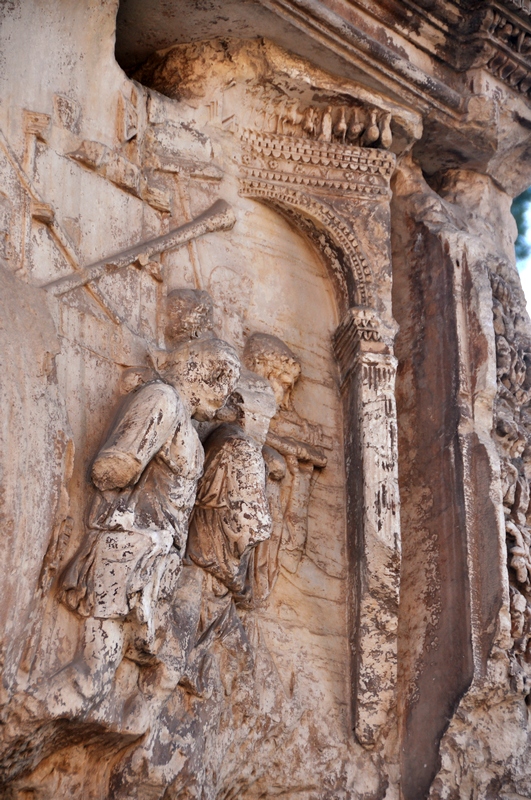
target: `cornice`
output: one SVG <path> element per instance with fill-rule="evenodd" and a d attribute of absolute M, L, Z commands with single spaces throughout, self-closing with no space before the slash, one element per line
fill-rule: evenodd
<path fill-rule="evenodd" d="M 499 5 L 516 12 L 519 15 L 523 18 L 527 17 L 531 17 L 531 0 L 500 0 Z"/>
<path fill-rule="evenodd" d="M 395 84 L 397 93 L 401 96 L 408 95 L 413 103 L 420 101 L 427 109 L 435 107 L 453 117 L 460 117 L 465 110 L 465 100 L 462 93 L 432 74 L 428 73 L 416 65 L 404 54 L 375 39 L 367 32 L 349 22 L 325 3 L 318 0 L 260 0 L 261 4 L 268 8 L 344 59 L 360 64 L 366 73 L 371 73 L 380 81 L 391 87 Z"/>
<path fill-rule="evenodd" d="M 450 3 L 443 0 L 429 4 L 422 0 L 404 0 L 407 6 L 435 26 L 439 21 L 439 30 L 445 32 L 446 44 L 437 55 L 459 72 L 482 66 L 513 89 L 527 96 L 531 86 L 531 0 L 460 0 Z"/>
<path fill-rule="evenodd" d="M 531 16 L 523 8 L 519 9 L 517 0 L 493 0 L 492 2 L 467 4 L 470 10 L 459 29 L 455 31 L 453 43 L 449 42 L 448 54 L 454 61 L 456 69 L 464 71 L 474 68 L 486 68 L 491 74 L 500 79 L 511 89 L 531 100 Z"/>
<path fill-rule="evenodd" d="M 364 70 L 379 72 L 379 80 L 387 80 L 400 86 L 402 92 L 416 96 L 429 107 L 434 108 L 453 118 L 460 118 L 466 111 L 468 92 L 461 75 L 471 69 L 484 68 L 501 80 L 511 89 L 531 99 L 531 0 L 439 0 L 435 2 L 424 0 L 402 0 L 403 5 L 438 33 L 442 42 L 432 53 L 418 41 L 413 24 L 409 34 L 402 21 L 394 29 L 398 35 L 411 42 L 412 46 L 427 53 L 434 67 L 429 71 L 420 68 L 402 51 L 371 36 L 370 32 L 351 22 L 340 11 L 341 7 L 317 0 L 260 0 L 263 4 L 344 58 L 354 61 L 365 58 Z M 377 20 L 380 3 L 351 0 L 344 9 L 356 9 Z M 381 25 L 392 28 L 387 5 L 385 19 L 382 11 Z M 445 70 L 448 78 L 440 79 Z"/>

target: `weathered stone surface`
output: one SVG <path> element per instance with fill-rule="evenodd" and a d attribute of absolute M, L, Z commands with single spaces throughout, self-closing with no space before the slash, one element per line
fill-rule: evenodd
<path fill-rule="evenodd" d="M 296 800 L 489 800 L 530 796 L 531 598 L 531 328 L 516 270 L 511 199 L 531 182 L 531 9 L 527 1 L 253 0 L 195 3 L 140 0 L 47 4 L 30 1 L 4 4 L 0 37 L 0 298 L 0 515 L 3 525 L 0 793 L 11 800 L 83 797 L 98 800 L 289 798 Z"/>

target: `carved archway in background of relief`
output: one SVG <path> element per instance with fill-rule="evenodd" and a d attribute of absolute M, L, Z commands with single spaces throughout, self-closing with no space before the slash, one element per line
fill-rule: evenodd
<path fill-rule="evenodd" d="M 400 542 L 395 390 L 396 360 L 393 355 L 394 327 L 380 316 L 381 301 L 376 276 L 360 244 L 360 238 L 384 254 L 389 235 L 389 184 L 395 163 L 394 155 L 382 149 L 356 146 L 337 141 L 246 131 L 242 135 L 242 171 L 239 194 L 266 203 L 287 218 L 315 244 L 328 266 L 342 320 L 331 341 L 339 367 L 344 406 L 347 503 L 346 507 L 348 550 L 351 555 L 350 622 L 352 728 L 359 742 L 368 749 L 375 745 L 396 704 L 398 599 L 400 570 Z M 385 263 L 381 265 L 379 273 L 385 275 Z M 380 291 L 387 291 L 383 282 Z"/>
<path fill-rule="evenodd" d="M 261 132 L 245 130 L 242 136 L 242 174 L 240 182 L 240 194 L 258 200 L 274 207 L 290 220 L 315 242 L 329 265 L 337 290 L 337 299 L 343 315 L 350 306 L 376 307 L 377 297 L 374 274 L 349 217 L 345 217 L 336 206 L 349 203 L 349 211 L 355 209 L 350 205 L 355 198 L 361 203 L 389 201 L 389 183 L 395 164 L 395 156 L 384 150 Z"/>
<path fill-rule="evenodd" d="M 336 297 L 341 314 L 345 312 L 351 305 L 373 307 L 375 300 L 373 285 L 373 274 L 357 240 L 349 227 L 330 206 L 296 190 L 263 185 L 255 181 L 241 181 L 241 194 L 266 203 L 291 222 L 315 244 L 329 266 L 336 289 Z"/>

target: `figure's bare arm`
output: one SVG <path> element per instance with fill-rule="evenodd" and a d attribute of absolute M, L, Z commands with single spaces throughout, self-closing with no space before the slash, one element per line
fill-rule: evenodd
<path fill-rule="evenodd" d="M 92 478 L 95 485 L 101 490 L 120 489 L 137 482 L 146 466 L 163 445 L 174 433 L 184 413 L 181 403 L 174 389 L 162 383 L 153 383 L 145 386 L 135 393 L 121 413 L 109 438 L 95 460 L 92 470 Z"/>
<path fill-rule="evenodd" d="M 123 488 L 131 484 L 136 483 L 139 478 L 142 471 L 142 465 L 132 454 L 109 450 L 101 453 L 95 460 L 92 471 L 92 479 L 97 488 L 103 491 L 113 489 Z"/>
<path fill-rule="evenodd" d="M 244 552 L 246 548 L 270 537 L 272 526 L 271 514 L 266 494 L 265 465 L 260 449 L 254 446 L 249 446 L 245 440 L 236 440 L 232 445 L 232 456 L 230 464 L 231 476 L 228 482 L 228 503 L 230 510 L 231 523 L 230 527 L 240 555 Z"/>
<path fill-rule="evenodd" d="M 293 455 L 286 458 L 292 478 L 291 489 L 284 519 L 286 537 L 283 543 L 283 550 L 281 558 L 282 564 L 289 572 L 294 573 L 297 569 L 306 545 L 308 529 L 308 508 L 314 469 L 313 464 L 306 462 L 299 462 Z"/>

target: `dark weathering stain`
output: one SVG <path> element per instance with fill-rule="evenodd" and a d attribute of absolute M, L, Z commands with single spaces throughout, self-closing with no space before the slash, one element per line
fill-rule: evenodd
<path fill-rule="evenodd" d="M 458 434 L 459 410 L 457 393 L 459 363 L 452 277 L 454 266 L 439 239 L 423 227 L 408 261 L 410 289 L 415 311 L 415 332 L 412 350 L 408 355 L 414 377 L 416 404 L 414 451 L 414 472 L 424 484 L 433 501 L 430 513 L 417 535 L 420 547 L 428 545 L 434 578 L 430 591 L 430 606 L 425 613 L 434 616 L 434 623 L 426 632 L 423 652 L 417 664 L 416 697 L 406 712 L 402 762 L 402 789 L 404 800 L 424 800 L 439 768 L 439 749 L 440 741 L 461 698 L 470 685 L 473 675 L 464 489 L 464 468 Z M 424 588 L 419 586 L 419 602 L 426 602 Z"/>

